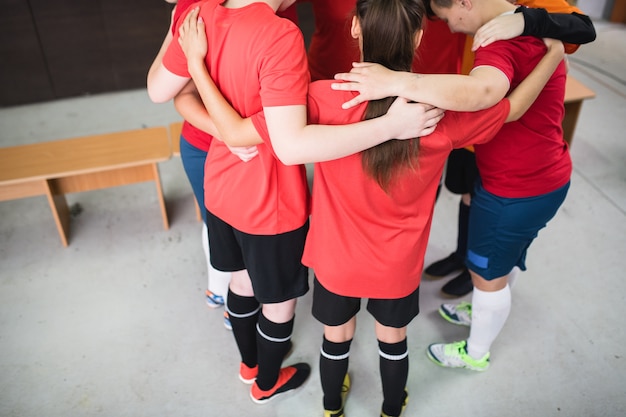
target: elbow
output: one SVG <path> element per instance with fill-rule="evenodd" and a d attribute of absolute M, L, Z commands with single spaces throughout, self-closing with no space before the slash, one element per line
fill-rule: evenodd
<path fill-rule="evenodd" d="M 480 92 L 476 95 L 478 102 L 476 103 L 475 110 L 482 110 L 487 109 L 493 106 L 499 102 L 503 98 L 498 96 L 494 89 L 489 86 L 484 86 Z"/>
<path fill-rule="evenodd" d="M 149 98 L 153 103 L 160 104 L 164 103 L 170 100 L 172 98 L 165 95 L 166 94 L 161 94 L 157 91 L 155 91 L 155 89 L 149 87 L 149 85 L 147 90 Z"/>
<path fill-rule="evenodd" d="M 280 150 L 275 148 L 274 151 L 276 156 L 280 162 L 284 165 L 289 166 L 300 165 L 304 163 L 298 156 L 293 153 L 289 152 L 285 152 L 284 150 Z"/>
<path fill-rule="evenodd" d="M 595 28 L 592 21 L 590 17 L 586 15 L 574 12 L 573 14 L 579 17 L 584 23 L 586 27 L 586 31 L 584 33 L 583 39 L 581 39 L 580 44 L 590 43 L 596 40 L 596 33 Z"/>

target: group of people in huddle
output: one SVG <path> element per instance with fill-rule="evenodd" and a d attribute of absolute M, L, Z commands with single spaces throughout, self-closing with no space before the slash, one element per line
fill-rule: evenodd
<path fill-rule="evenodd" d="M 439 312 L 449 321 L 471 327 L 467 340 L 429 345 L 427 356 L 438 365 L 484 371 L 489 367 L 491 345 L 505 324 L 511 307 L 511 286 L 516 270 L 524 270 L 527 248 L 565 200 L 573 167 L 561 129 L 566 73 L 565 53 L 596 38 L 591 20 L 564 0 L 513 3 L 505 0 L 312 0 L 316 26 L 308 51 L 294 11 L 295 0 L 206 0 L 179 2 L 173 11 L 171 28 L 147 76 L 148 95 L 155 102 L 173 101 L 185 120 L 181 141 L 183 164 L 203 213 L 203 240 L 209 267 L 208 305 L 225 305 L 225 324 L 231 329 L 240 354 L 239 379 L 250 385 L 251 400 L 262 404 L 301 386 L 312 372 L 309 363 L 282 364 L 291 351 L 296 302 L 313 287 L 312 315 L 324 326 L 319 361 L 324 417 L 342 417 L 350 387 L 349 356 L 362 299 L 375 322 L 383 396 L 380 416 L 400 416 L 407 405 L 409 364 L 407 327 L 419 312 L 419 293 L 434 208 L 447 161 L 446 186 L 455 171 L 465 209 L 459 223 L 459 249 L 430 273 L 444 275 L 467 268 L 464 295 L 472 291 L 471 303 L 443 304 Z M 451 168 L 450 155 L 465 148 L 469 168 Z M 309 191 L 305 164 L 314 164 L 313 185 Z"/>

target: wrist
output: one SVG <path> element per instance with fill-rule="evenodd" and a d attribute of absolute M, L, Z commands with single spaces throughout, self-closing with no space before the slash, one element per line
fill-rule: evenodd
<path fill-rule="evenodd" d="M 199 73 L 203 71 L 206 67 L 205 68 L 204 60 L 199 58 L 189 58 L 188 61 L 188 69 L 190 73 Z"/>

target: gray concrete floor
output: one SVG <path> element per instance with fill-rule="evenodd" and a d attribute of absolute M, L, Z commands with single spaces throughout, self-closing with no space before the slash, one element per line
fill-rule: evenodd
<path fill-rule="evenodd" d="M 310 380 L 298 392 L 260 407 L 250 401 L 246 387 L 237 380 L 238 359 L 231 333 L 222 326 L 221 313 L 205 306 L 206 271 L 191 191 L 178 157 L 160 165 L 171 222 L 171 230 L 163 230 L 153 185 L 142 184 L 68 195 L 68 203 L 81 205 L 83 211 L 72 219 L 70 247 L 62 247 L 44 196 L 0 203 L 0 416 L 322 416 L 318 363 L 321 327 L 310 315 L 310 293 L 299 302 L 291 361 L 309 361 L 314 369 Z M 408 388 L 411 397 L 405 416 L 626 416 L 626 333 L 620 323 L 626 315 L 626 282 L 623 277 L 626 263 L 626 27 L 597 21 L 598 41 L 581 48 L 571 60 L 571 74 L 597 92 L 597 98 L 585 102 L 571 150 L 575 166 L 570 192 L 560 212 L 529 250 L 528 271 L 522 274 L 513 291 L 513 309 L 505 329 L 492 348 L 492 367 L 482 374 L 436 367 L 424 355 L 428 343 L 463 339 L 468 330 L 444 322 L 435 311 L 444 300 L 439 291 L 445 280 L 422 282 L 421 313 L 409 327 L 411 367 Z M 142 90 L 0 109 L 0 146 L 168 124 L 179 119 L 171 104 L 154 105 Z M 377 416 L 382 403 L 372 319 L 362 312 L 351 354 L 352 389 L 345 412 L 350 416 Z M 444 257 L 455 248 L 457 197 L 444 191 L 438 202 L 426 263 Z"/>

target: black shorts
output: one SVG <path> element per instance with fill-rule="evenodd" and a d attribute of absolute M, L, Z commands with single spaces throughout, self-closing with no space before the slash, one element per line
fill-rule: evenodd
<path fill-rule="evenodd" d="M 473 194 L 476 180 L 479 176 L 474 152 L 464 149 L 454 149 L 448 157 L 447 162 L 445 178 L 444 182 L 447 189 L 454 194 Z"/>
<path fill-rule="evenodd" d="M 342 296 L 328 291 L 315 277 L 312 310 L 313 316 L 321 323 L 328 326 L 338 326 L 346 323 L 359 312 L 361 305 L 361 298 Z M 367 306 L 367 311 L 381 324 L 388 327 L 401 328 L 407 326 L 419 313 L 419 286 L 414 292 L 404 298 L 396 299 L 368 299 Z"/>
<path fill-rule="evenodd" d="M 207 211 L 207 224 L 209 231 L 211 265 L 218 270 L 228 272 L 247 270 L 251 279 L 255 297 L 260 303 L 278 303 L 302 296 L 308 292 L 308 268 L 301 263 L 305 240 L 309 225 L 308 221 L 301 227 L 293 231 L 275 235 L 255 235 L 241 232 Z"/>

